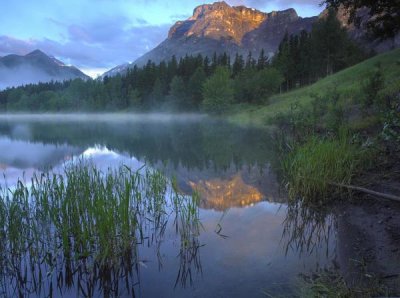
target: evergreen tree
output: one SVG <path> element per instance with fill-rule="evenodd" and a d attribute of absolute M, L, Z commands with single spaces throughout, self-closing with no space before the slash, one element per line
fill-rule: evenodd
<path fill-rule="evenodd" d="M 245 64 L 244 59 L 243 61 L 243 56 L 237 53 L 235 57 L 235 59 L 232 68 L 232 74 L 233 78 L 237 76 L 237 75 L 243 71 Z"/>
<path fill-rule="evenodd" d="M 203 85 L 207 77 L 202 67 L 198 67 L 195 72 L 190 79 L 188 83 L 188 89 L 191 95 L 191 100 L 190 102 L 196 110 L 199 108 L 203 99 L 203 95 L 202 93 L 203 89 Z"/>
<path fill-rule="evenodd" d="M 268 58 L 269 57 L 265 56 L 265 52 L 264 49 L 262 49 L 259 56 L 257 63 L 257 69 L 260 70 L 264 69 L 268 64 Z"/>
<path fill-rule="evenodd" d="M 321 58 L 319 62 L 325 69 L 325 75 L 329 75 L 333 73 L 339 69 L 338 65 L 341 59 L 343 59 L 344 53 L 348 40 L 347 32 L 342 28 L 340 23 L 336 17 L 334 10 L 329 10 L 327 18 L 318 20 L 314 26 L 312 31 L 313 45 L 315 51 L 319 52 Z"/>
<path fill-rule="evenodd" d="M 183 78 L 179 76 L 175 76 L 172 80 L 170 85 L 169 100 L 168 100 L 171 106 L 176 109 L 176 108 L 180 107 L 184 109 L 188 108 L 189 104 L 187 101 L 187 99 L 185 85 Z"/>

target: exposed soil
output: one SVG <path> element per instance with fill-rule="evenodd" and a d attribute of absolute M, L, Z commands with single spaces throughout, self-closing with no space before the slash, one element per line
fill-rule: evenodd
<path fill-rule="evenodd" d="M 379 289 L 380 295 L 391 296 L 400 296 L 400 202 L 396 202 L 378 198 L 372 197 L 368 195 L 362 195 L 350 202 L 342 203 L 336 210 L 337 217 L 338 233 L 337 237 L 338 241 L 338 263 L 342 275 L 350 286 L 357 288 L 362 287 L 364 291 L 366 288 L 374 290 Z M 400 195 L 400 180 L 396 181 L 376 181 L 376 186 L 374 190 L 395 195 Z"/>

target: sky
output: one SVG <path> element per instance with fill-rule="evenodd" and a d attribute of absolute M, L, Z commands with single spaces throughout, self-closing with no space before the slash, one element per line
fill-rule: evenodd
<path fill-rule="evenodd" d="M 24 55 L 36 49 L 40 49 L 48 55 L 53 56 L 69 65 L 74 65 L 93 77 L 109 69 L 121 64 L 133 61 L 156 46 L 166 38 L 170 27 L 178 20 L 185 20 L 191 16 L 194 8 L 199 5 L 214 2 L 195 0 L 128 0 L 0 0 L 0 57 L 10 54 Z M 243 5 L 261 10 L 265 12 L 290 8 L 295 8 L 300 16 L 305 17 L 317 15 L 323 10 L 319 5 L 320 0 L 226 0 L 229 5 Z"/>

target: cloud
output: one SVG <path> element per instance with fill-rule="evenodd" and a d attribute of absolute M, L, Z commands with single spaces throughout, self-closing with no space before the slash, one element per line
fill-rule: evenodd
<path fill-rule="evenodd" d="M 105 22 L 99 22 L 86 25 L 71 25 L 67 26 L 68 37 L 65 42 L 58 41 L 50 39 L 30 39 L 26 40 L 14 38 L 6 35 L 0 36 L 0 57 L 12 53 L 24 55 L 36 49 L 40 49 L 49 55 L 51 55 L 68 64 L 74 65 L 79 68 L 89 69 L 96 68 L 111 68 L 119 64 L 132 61 L 145 53 L 166 38 L 169 27 L 169 25 L 161 26 L 154 26 L 146 25 L 138 27 L 130 27 L 122 23 L 116 23 L 107 25 Z"/>

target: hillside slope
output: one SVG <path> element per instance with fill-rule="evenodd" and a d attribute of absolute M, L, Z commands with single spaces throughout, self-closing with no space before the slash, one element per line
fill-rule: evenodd
<path fill-rule="evenodd" d="M 235 107 L 233 112 L 228 116 L 229 120 L 238 123 L 262 126 L 266 125 L 278 114 L 282 114 L 289 113 L 292 105 L 296 105 L 308 106 L 313 99 L 313 95 L 325 96 L 335 88 L 345 103 L 350 103 L 358 99 L 362 92 L 361 91 L 367 79 L 375 70 L 377 65 L 381 64 L 385 82 L 383 93 L 387 93 L 400 92 L 400 49 L 397 49 L 374 57 L 319 81 L 312 85 L 282 94 L 273 96 L 267 101 L 270 103 L 262 106 L 241 106 Z"/>

